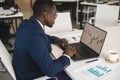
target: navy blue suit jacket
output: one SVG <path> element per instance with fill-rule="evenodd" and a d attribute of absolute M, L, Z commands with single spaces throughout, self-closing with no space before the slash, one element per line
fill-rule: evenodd
<path fill-rule="evenodd" d="M 51 51 L 51 43 L 55 43 L 57 38 L 57 37 L 46 35 L 44 31 L 40 25 L 34 17 L 32 17 L 28 20 L 24 20 L 20 25 L 17 30 L 15 40 L 15 50 L 13 54 L 13 58 L 12 62 L 13 66 L 17 79 L 18 80 L 32 80 L 36 78 L 40 77 L 44 75 L 50 76 L 54 76 L 60 72 L 63 71 L 65 66 L 70 65 L 70 61 L 68 57 L 64 56 L 62 56 L 55 60 L 52 59 L 50 55 Z"/>

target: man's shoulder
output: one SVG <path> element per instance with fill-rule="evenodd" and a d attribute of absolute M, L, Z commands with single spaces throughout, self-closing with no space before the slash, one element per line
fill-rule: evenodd
<path fill-rule="evenodd" d="M 32 24 L 37 22 L 35 18 L 31 16 L 29 19 L 24 19 L 22 22 L 23 24 L 26 23 Z"/>

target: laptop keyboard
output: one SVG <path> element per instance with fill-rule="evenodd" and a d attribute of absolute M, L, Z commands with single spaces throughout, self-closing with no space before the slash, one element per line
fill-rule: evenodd
<path fill-rule="evenodd" d="M 76 52 L 74 56 L 71 58 L 76 61 L 77 60 L 79 60 L 91 58 L 94 56 L 90 54 L 89 53 L 85 48 L 83 45 L 82 47 L 80 43 L 73 43 L 75 44 L 71 44 L 69 45 L 76 48 Z"/>

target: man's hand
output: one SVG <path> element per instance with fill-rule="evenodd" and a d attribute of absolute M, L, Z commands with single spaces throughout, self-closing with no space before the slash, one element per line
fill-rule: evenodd
<path fill-rule="evenodd" d="M 67 48 L 68 44 L 67 40 L 63 38 L 64 39 L 58 39 L 56 43 L 64 50 Z"/>
<path fill-rule="evenodd" d="M 64 51 L 63 55 L 64 54 L 65 54 L 71 57 L 73 57 L 74 53 L 75 55 L 76 49 L 74 47 L 68 46 Z"/>

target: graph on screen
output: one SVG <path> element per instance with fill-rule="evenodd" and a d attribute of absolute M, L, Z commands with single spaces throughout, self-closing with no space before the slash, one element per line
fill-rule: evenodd
<path fill-rule="evenodd" d="M 96 35 L 98 34 L 92 34 L 92 29 L 91 32 L 89 28 L 87 31 L 86 29 L 84 33 L 85 35 L 90 37 L 89 45 L 93 45 L 91 44 L 96 43 L 97 45 L 102 44 L 104 40 L 101 36 L 101 34 Z"/>
<path fill-rule="evenodd" d="M 103 45 L 106 35 L 106 31 L 103 30 L 97 27 L 93 26 L 89 24 L 86 24 L 81 38 L 81 41 L 89 47 L 98 53 L 99 53 Z"/>

